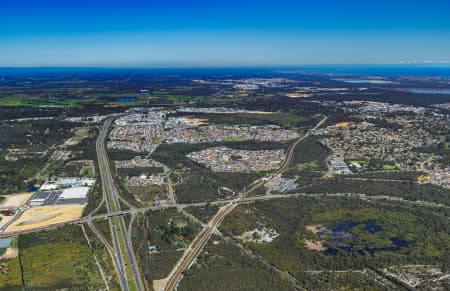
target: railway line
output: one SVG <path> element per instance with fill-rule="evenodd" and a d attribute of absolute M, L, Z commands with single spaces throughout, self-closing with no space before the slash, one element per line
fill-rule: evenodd
<path fill-rule="evenodd" d="M 169 276 L 169 280 L 165 288 L 166 291 L 170 291 L 174 290 L 181 279 L 184 271 L 187 270 L 199 253 L 209 239 L 211 235 L 230 212 L 235 208 L 237 204 L 244 196 L 260 186 L 261 181 L 256 183 L 247 191 L 240 193 L 238 197 L 225 206 L 215 215 L 193 243 L 192 243 L 190 248 L 186 251 L 180 261 L 180 262 Z M 325 116 L 314 128 L 308 131 L 305 135 L 301 137 L 292 145 L 288 151 L 287 157 L 281 166 L 277 171 L 276 174 L 281 174 L 289 167 L 293 159 L 295 148 L 305 139 L 310 135 L 311 130 L 314 130 L 321 126 L 327 119 Z"/>

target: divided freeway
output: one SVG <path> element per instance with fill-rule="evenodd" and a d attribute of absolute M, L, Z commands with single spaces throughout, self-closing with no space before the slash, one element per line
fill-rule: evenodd
<path fill-rule="evenodd" d="M 122 288 L 125 290 L 135 289 L 140 290 L 144 290 L 134 253 L 130 243 L 127 239 L 127 234 L 123 216 L 119 215 L 120 216 L 110 216 L 109 219 L 110 226 L 116 252 L 117 260 L 113 260 L 119 265 L 116 265 Z M 113 181 L 105 148 L 105 142 L 112 119 L 107 119 L 97 139 L 96 147 L 104 197 L 106 202 L 107 210 L 108 214 L 112 214 L 120 210 L 119 195 Z M 130 271 L 127 270 L 127 265 L 132 267 Z M 131 271 L 133 274 L 128 274 Z M 133 278 L 128 278 L 129 275 Z"/>

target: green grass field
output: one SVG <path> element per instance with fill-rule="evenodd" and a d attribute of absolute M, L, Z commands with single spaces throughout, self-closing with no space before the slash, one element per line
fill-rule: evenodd
<path fill-rule="evenodd" d="M 19 236 L 19 254 L 23 269 L 23 280 L 27 289 L 61 289 L 63 288 L 85 290 L 91 289 L 100 289 L 105 287 L 100 275 L 98 268 L 94 261 L 92 251 L 88 246 L 80 227 L 76 225 L 69 225 L 58 229 Z"/>

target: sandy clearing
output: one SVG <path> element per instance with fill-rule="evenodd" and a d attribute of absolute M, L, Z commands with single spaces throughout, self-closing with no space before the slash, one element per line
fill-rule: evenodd
<path fill-rule="evenodd" d="M 23 205 L 30 199 L 33 194 L 34 193 L 22 193 L 18 194 L 15 194 L 4 196 L 6 198 L 0 205 L 0 207 L 9 208 L 17 208 Z"/>
<path fill-rule="evenodd" d="M 310 224 L 312 225 L 307 225 L 306 224 L 305 229 L 314 233 L 318 233 L 320 231 L 325 229 L 324 225 L 320 224 Z"/>
<path fill-rule="evenodd" d="M 286 94 L 287 97 L 292 98 L 309 98 L 313 96 L 312 94 L 302 93 L 290 93 Z"/>
<path fill-rule="evenodd" d="M 349 126 L 354 124 L 354 122 L 340 122 L 336 124 L 333 126 L 340 127 L 344 127 Z"/>
<path fill-rule="evenodd" d="M 50 225 L 73 220 L 81 217 L 85 205 L 52 205 L 50 206 L 45 206 L 37 207 L 26 210 L 18 220 L 12 224 L 6 229 L 5 233 L 11 232 L 28 230 L 43 227 Z"/>
<path fill-rule="evenodd" d="M 16 258 L 18 255 L 18 249 L 16 248 L 11 247 L 7 248 L 5 252 L 0 258 L 1 259 L 9 259 Z"/>
<path fill-rule="evenodd" d="M 312 250 L 321 251 L 325 251 L 327 248 L 323 246 L 323 241 L 319 241 L 309 240 L 305 239 L 304 242 L 306 248 Z"/>
<path fill-rule="evenodd" d="M 153 281 L 153 289 L 157 291 L 162 291 L 164 290 L 166 285 L 167 285 L 168 279 L 169 278 L 164 278 L 166 279 L 154 280 Z"/>
<path fill-rule="evenodd" d="M 208 124 L 208 119 L 200 118 L 194 118 L 188 117 L 184 119 L 187 120 L 185 121 L 191 124 L 191 125 L 196 126 L 204 125 Z"/>

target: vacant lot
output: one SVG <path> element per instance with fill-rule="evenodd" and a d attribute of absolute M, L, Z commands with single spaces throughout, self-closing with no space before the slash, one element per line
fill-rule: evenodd
<path fill-rule="evenodd" d="M 21 217 L 15 222 L 7 228 L 6 232 L 11 232 L 28 230 L 36 228 L 43 227 L 50 225 L 73 220 L 81 217 L 85 205 L 52 205 L 50 206 L 43 206 L 30 209 L 25 211 Z"/>
<path fill-rule="evenodd" d="M 4 201 L 0 204 L 0 207 L 7 208 L 17 208 L 23 205 L 30 199 L 33 194 L 34 193 L 21 193 L 23 194 L 18 194 L 6 196 Z"/>

